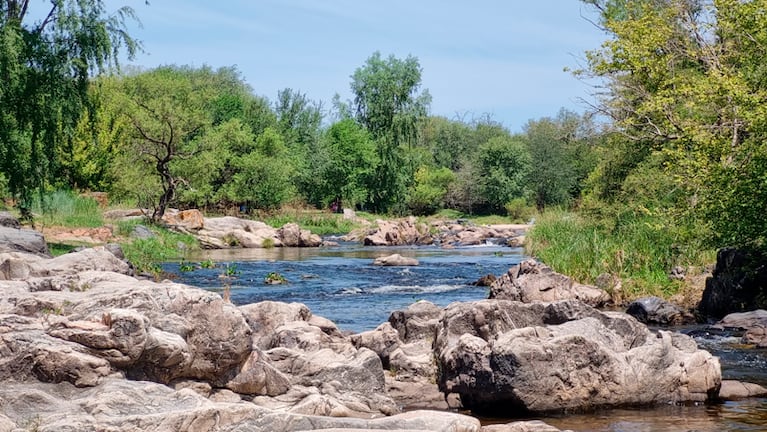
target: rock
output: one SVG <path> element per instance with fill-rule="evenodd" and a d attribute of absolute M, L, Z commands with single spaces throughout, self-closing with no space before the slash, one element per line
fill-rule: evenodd
<path fill-rule="evenodd" d="M 432 303 L 424 300 L 420 300 L 412 304 L 403 310 L 397 310 L 392 312 L 389 318 L 389 322 L 393 328 L 397 331 L 400 339 L 405 342 L 412 342 L 420 340 L 426 340 L 433 341 L 443 310 L 439 307 Z"/>
<path fill-rule="evenodd" d="M 309 309 L 305 305 L 298 303 L 286 303 L 270 301 L 265 301 L 241 306 L 238 308 L 245 318 L 252 332 L 253 342 L 253 346 L 262 349 L 270 349 L 275 329 L 287 323 L 298 321 L 308 321 L 312 315 Z"/>
<path fill-rule="evenodd" d="M 41 432 L 99 430 L 118 432 L 140 431 L 253 431 L 294 432 L 312 430 L 384 430 L 458 432 L 476 432 L 480 430 L 480 421 L 465 415 L 427 411 L 415 411 L 383 418 L 366 419 L 310 416 L 263 408 L 253 403 L 242 401 L 234 394 L 218 391 L 209 399 L 188 388 L 175 390 L 167 386 L 144 382 L 118 379 L 106 379 L 102 384 L 94 388 L 73 391 L 71 386 L 64 385 L 13 383 L 0 387 L 0 398 L 9 417 L 0 420 L 0 425 L 9 424 L 24 431 L 30 426 Z"/>
<path fill-rule="evenodd" d="M 68 382 L 78 387 L 95 386 L 105 377 L 113 373 L 110 364 L 105 360 L 90 354 L 87 348 L 79 344 L 64 341 L 46 334 L 40 322 L 36 319 L 21 317 L 17 315 L 0 315 L 0 354 L 0 380 L 12 380 L 16 382 L 37 381 L 52 383 Z"/>
<path fill-rule="evenodd" d="M 152 213 L 150 210 L 142 209 L 131 209 L 125 210 L 123 209 L 107 210 L 102 214 L 105 219 L 112 220 L 119 220 L 132 219 L 143 218 Z"/>
<path fill-rule="evenodd" d="M 192 209 L 179 211 L 174 209 L 167 209 L 162 218 L 163 222 L 167 224 L 171 228 L 182 232 L 193 233 L 203 228 L 204 224 L 204 218 L 201 212 L 197 209 Z"/>
<path fill-rule="evenodd" d="M 477 286 L 489 287 L 490 286 L 497 280 L 496 276 L 492 274 L 488 274 L 486 275 L 481 277 L 476 281 L 472 283 L 472 285 Z"/>
<path fill-rule="evenodd" d="M 417 223 L 415 216 L 410 218 L 392 221 L 377 220 L 377 229 L 370 233 L 363 239 L 363 243 L 367 246 L 386 246 L 409 245 L 428 245 L 433 243 L 433 239 L 429 234 L 429 229 L 427 225 Z"/>
<path fill-rule="evenodd" d="M 725 248 L 718 251 L 717 256 L 717 262 L 712 274 L 706 281 L 706 285 L 700 302 L 698 306 L 698 312 L 704 317 L 718 319 L 730 313 L 758 309 L 767 309 L 767 297 L 764 290 L 767 285 L 767 270 L 764 265 L 766 256 L 760 252 L 730 248 Z"/>
<path fill-rule="evenodd" d="M 21 229 L 4 226 L 0 226 L 0 253 L 5 252 L 21 252 L 33 254 L 44 257 L 50 257 L 47 245 L 43 235 L 37 231 L 26 229 Z"/>
<path fill-rule="evenodd" d="M 270 285 L 287 284 L 288 280 L 281 274 L 276 272 L 269 272 L 264 279 L 264 283 Z"/>
<path fill-rule="evenodd" d="M 147 239 L 155 237 L 155 235 L 150 229 L 143 225 L 136 225 L 130 235 L 134 238 L 144 240 L 142 239 Z"/>
<path fill-rule="evenodd" d="M 320 236 L 313 234 L 308 230 L 301 230 L 297 224 L 293 223 L 288 223 L 277 231 L 277 235 L 281 240 L 283 245 L 289 247 L 318 247 L 323 244 Z"/>
<path fill-rule="evenodd" d="M 695 317 L 691 314 L 687 313 L 676 306 L 658 297 L 653 296 L 651 297 L 646 297 L 636 300 L 629 305 L 626 311 L 629 315 L 633 316 L 642 323 L 649 324 L 667 326 L 676 326 L 695 322 Z"/>
<path fill-rule="evenodd" d="M 349 336 L 351 343 L 358 349 L 363 347 L 371 350 L 377 354 L 381 360 L 383 369 L 390 369 L 390 356 L 392 352 L 398 348 L 401 344 L 397 330 L 395 330 L 388 322 L 380 325 L 374 330 L 361 333 Z"/>
<path fill-rule="evenodd" d="M 767 311 L 762 309 L 752 311 L 729 314 L 716 323 L 715 328 L 719 328 L 736 329 L 744 332 L 742 339 L 742 343 L 755 345 L 759 348 L 763 348 L 767 347 Z"/>
<path fill-rule="evenodd" d="M 8 211 L 0 211 L 0 227 L 5 227 L 17 229 L 22 229 L 19 220 Z"/>
<path fill-rule="evenodd" d="M 756 397 L 763 397 L 767 396 L 767 388 L 764 387 L 757 384 L 732 380 L 723 380 L 719 393 L 719 397 L 721 400 L 728 401 Z"/>
<path fill-rule="evenodd" d="M 229 216 L 214 218 L 205 218 L 202 229 L 198 230 L 195 235 L 202 246 L 209 248 L 230 248 L 234 247 L 251 248 L 258 248 L 279 247 L 283 245 L 275 229 L 262 222 L 247 220 Z"/>
<path fill-rule="evenodd" d="M 498 424 L 481 427 L 481 432 L 564 432 L 541 421 L 535 420 L 533 421 L 526 421 L 514 422 L 506 424 Z"/>
<path fill-rule="evenodd" d="M 685 335 L 663 331 L 654 333 L 628 315 L 616 312 L 600 312 L 577 301 L 526 304 L 501 300 L 486 300 L 472 303 L 455 303 L 447 307 L 434 346 L 437 355 L 438 385 L 443 392 L 459 394 L 464 407 L 479 413 L 534 413 L 590 410 L 629 405 L 646 405 L 704 401 L 716 399 L 722 381 L 719 361 L 709 353 L 698 349 L 693 339 Z"/>
<path fill-rule="evenodd" d="M 610 296 L 604 291 L 595 287 L 577 283 L 567 276 L 554 272 L 550 267 L 531 259 L 522 262 L 510 268 L 508 272 L 491 285 L 489 298 L 520 301 L 527 303 L 535 301 L 549 302 L 568 299 L 576 299 L 595 307 L 600 307 L 610 301 Z"/>
<path fill-rule="evenodd" d="M 404 257 L 399 254 L 394 254 L 386 256 L 379 257 L 374 260 L 373 265 L 382 266 L 418 266 L 419 264 L 418 260 L 414 258 L 408 257 Z"/>
<path fill-rule="evenodd" d="M 242 367 L 240 372 L 225 386 L 239 394 L 277 396 L 286 393 L 290 388 L 290 381 L 287 377 L 272 366 L 264 359 L 263 354 L 256 350 L 252 352 L 249 358 Z"/>

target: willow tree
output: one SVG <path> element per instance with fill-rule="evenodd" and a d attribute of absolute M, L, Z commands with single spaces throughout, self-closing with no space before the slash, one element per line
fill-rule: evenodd
<path fill-rule="evenodd" d="M 5 0 L 0 2 L 0 171 L 24 216 L 29 216 L 30 203 L 34 189 L 41 189 L 56 171 L 56 154 L 68 141 L 82 114 L 88 107 L 88 86 L 90 77 L 116 65 L 119 52 L 124 48 L 131 59 L 138 47 L 137 42 L 126 32 L 126 21 L 135 19 L 133 9 L 124 6 L 113 13 L 108 12 L 102 0 L 50 0 L 43 11 L 36 11 L 30 0 Z"/>
<path fill-rule="evenodd" d="M 409 56 L 403 61 L 391 55 L 385 59 L 376 51 L 352 76 L 351 90 L 354 95 L 353 111 L 358 122 L 367 128 L 377 145 L 378 166 L 375 171 L 375 179 L 370 198 L 370 203 L 375 211 L 389 211 L 396 203 L 403 203 L 408 179 L 412 179 L 416 167 L 407 165 L 402 153 L 416 142 L 419 121 L 425 120 L 431 100 L 428 91 L 419 92 L 421 81 L 421 68 L 416 57 Z"/>

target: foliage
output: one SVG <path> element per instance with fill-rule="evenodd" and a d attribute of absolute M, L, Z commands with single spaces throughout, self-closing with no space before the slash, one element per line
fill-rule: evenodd
<path fill-rule="evenodd" d="M 109 15 L 103 1 L 97 0 L 82 1 L 58 0 L 50 2 L 49 10 L 40 14 L 45 19 L 39 20 L 30 7 L 30 0 L 0 2 L 0 107 L 0 170 L 8 181 L 10 192 L 17 200 L 23 215 L 28 216 L 34 189 L 42 190 L 46 183 L 58 173 L 56 155 L 66 146 L 84 111 L 89 108 L 88 91 L 89 78 L 115 64 L 120 49 L 124 47 L 131 58 L 139 46 L 126 32 L 126 20 L 134 19 L 133 11 L 126 6 Z"/>
<path fill-rule="evenodd" d="M 689 1 L 685 0 L 658 1 L 588 0 L 601 14 L 600 24 L 610 37 L 601 48 L 587 53 L 587 69 L 579 74 L 599 77 L 606 83 L 608 91 L 601 100 L 600 110 L 611 117 L 628 147 L 639 147 L 623 153 L 631 156 L 627 163 L 617 162 L 624 167 L 640 166 L 644 156 L 662 160 L 663 174 L 674 181 L 674 188 L 683 192 L 675 207 L 682 217 L 693 217 L 714 229 L 705 231 L 713 246 L 736 245 L 764 246 L 767 221 L 757 214 L 764 204 L 761 178 L 765 177 L 766 133 L 767 70 L 763 65 L 767 36 L 767 17 L 764 1 L 710 0 Z"/>
<path fill-rule="evenodd" d="M 525 136 L 531 159 L 531 165 L 528 175 L 529 188 L 536 206 L 540 211 L 547 206 L 565 206 L 580 196 L 583 181 L 593 169 L 596 162 L 590 143 L 594 134 L 587 119 L 569 111 L 561 110 L 556 118 L 545 118 L 529 121 L 525 127 Z"/>
<path fill-rule="evenodd" d="M 535 213 L 535 208 L 529 205 L 525 198 L 520 197 L 513 199 L 507 203 L 504 206 L 508 216 L 513 222 L 520 223 L 527 223 Z"/>
<path fill-rule="evenodd" d="M 478 162 L 482 169 L 482 174 L 478 180 L 481 196 L 486 206 L 492 211 L 501 212 L 505 204 L 515 198 L 524 196 L 527 176 L 530 169 L 530 154 L 526 145 L 521 139 L 509 137 L 495 137 L 480 145 L 478 155 Z"/>
<path fill-rule="evenodd" d="M 178 233 L 156 225 L 149 226 L 154 236 L 144 239 L 131 239 L 120 243 L 127 260 L 135 266 L 137 272 L 150 274 L 157 278 L 161 276 L 162 270 L 158 263 L 179 259 L 185 261 L 189 252 L 199 249 L 199 244 L 194 236 Z M 144 221 L 139 220 L 119 221 L 117 227 L 118 235 L 129 236 L 135 227 Z"/>
<path fill-rule="evenodd" d="M 429 215 L 444 207 L 446 196 L 450 187 L 455 180 L 455 176 L 451 170 L 447 168 L 431 169 L 422 165 L 415 173 L 415 180 L 408 197 L 408 206 L 414 215 Z"/>
<path fill-rule="evenodd" d="M 70 191 L 54 191 L 37 196 L 31 211 L 40 216 L 39 221 L 45 226 L 84 227 L 93 228 L 103 226 L 103 219 L 101 210 L 95 199 L 88 197 L 76 194 Z"/>
<path fill-rule="evenodd" d="M 557 271 L 571 276 L 580 282 L 593 283 L 598 276 L 606 273 L 622 279 L 624 292 L 630 299 L 646 295 L 659 295 L 668 296 L 675 293 L 679 285 L 667 277 L 674 266 L 707 265 L 713 253 L 690 240 L 690 227 L 680 228 L 664 223 L 663 217 L 649 212 L 618 211 L 612 214 L 604 212 L 594 216 L 557 210 L 549 210 L 538 217 L 535 224 L 526 237 L 527 252 L 537 257 Z"/>
<path fill-rule="evenodd" d="M 370 190 L 369 204 L 373 210 L 382 212 L 391 210 L 401 201 L 405 194 L 407 180 L 415 170 L 412 166 L 408 167 L 403 157 L 403 147 L 410 147 L 415 144 L 419 124 L 426 116 L 431 99 L 428 91 L 418 93 L 421 82 L 421 68 L 416 57 L 409 56 L 403 61 L 391 55 L 384 60 L 378 51 L 366 60 L 365 66 L 356 69 L 352 77 L 351 90 L 354 95 L 353 108 L 357 121 L 369 131 L 376 144 L 378 160 Z"/>
<path fill-rule="evenodd" d="M 360 226 L 355 222 L 345 219 L 342 214 L 329 213 L 313 211 L 294 211 L 292 212 L 283 210 L 283 211 L 269 216 L 263 220 L 273 228 L 279 228 L 288 223 L 297 223 L 301 229 L 306 229 L 315 234 L 321 235 L 346 234 Z"/>

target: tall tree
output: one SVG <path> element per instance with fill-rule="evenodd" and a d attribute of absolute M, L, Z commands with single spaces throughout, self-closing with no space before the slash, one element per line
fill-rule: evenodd
<path fill-rule="evenodd" d="M 677 211 L 690 213 L 700 221 L 699 227 L 711 226 L 715 245 L 766 245 L 767 221 L 762 215 L 765 204 L 760 179 L 767 176 L 763 162 L 767 156 L 767 74 L 763 60 L 767 54 L 767 3 L 763 0 L 586 0 L 601 13 L 600 24 L 611 37 L 600 49 L 587 53 L 588 68 L 584 73 L 600 77 L 607 84 L 600 110 L 614 119 L 619 132 L 634 146 L 644 148 L 627 154 L 642 156 L 666 176 L 675 179 L 675 188 L 684 192 L 676 204 Z M 635 166 L 644 168 L 649 164 L 638 161 Z"/>
<path fill-rule="evenodd" d="M 70 137 L 88 104 L 88 83 L 92 74 L 103 72 L 116 63 L 120 49 L 125 48 L 131 58 L 139 46 L 127 33 L 125 22 L 135 18 L 133 10 L 127 7 L 120 8 L 113 14 L 108 13 L 103 0 L 51 0 L 42 14 L 33 13 L 31 0 L 0 0 L 0 138 L 0 171 L 7 179 L 10 191 L 18 200 L 18 205 L 24 215 L 28 215 L 32 192 L 42 187 L 55 171 L 56 155 Z M 41 21 L 34 16 L 44 16 Z"/>
<path fill-rule="evenodd" d="M 352 76 L 351 89 L 354 96 L 352 111 L 358 122 L 367 128 L 377 145 L 378 163 L 375 173 L 375 185 L 371 191 L 370 204 L 375 211 L 389 211 L 397 203 L 402 203 L 408 181 L 415 171 L 416 166 L 408 166 L 403 156 L 403 149 L 415 144 L 419 122 L 426 117 L 431 100 L 428 91 L 419 92 L 421 81 L 421 68 L 416 57 L 409 56 L 403 61 L 391 55 L 385 59 L 376 51 Z"/>

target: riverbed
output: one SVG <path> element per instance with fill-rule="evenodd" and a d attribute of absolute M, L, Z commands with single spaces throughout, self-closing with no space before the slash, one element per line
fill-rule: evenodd
<path fill-rule="evenodd" d="M 189 258 L 189 264 L 196 267 L 191 271 L 180 271 L 179 263 L 166 263 L 163 270 L 180 275 L 177 281 L 219 292 L 229 284 L 232 302 L 239 305 L 268 300 L 305 303 L 314 314 L 330 319 L 343 331 L 356 332 L 371 330 L 387 320 L 393 310 L 402 309 L 419 300 L 427 300 L 441 306 L 457 301 L 472 301 L 487 298 L 488 288 L 473 285 L 480 277 L 490 274 L 500 276 L 515 264 L 527 258 L 522 249 L 505 247 L 490 243 L 479 246 L 444 249 L 437 247 L 364 247 L 355 243 L 343 243 L 337 248 L 288 248 L 211 250 Z M 672 432 L 767 431 L 767 399 L 756 398 L 742 401 L 706 405 L 666 406 L 642 409 L 615 409 L 586 414 L 544 417 L 540 419 L 563 430 L 603 432 Z M 725 335 L 707 336 L 695 326 L 675 330 L 695 333 L 699 345 L 721 358 L 724 379 L 740 379 L 767 386 L 767 354 L 765 350 L 743 349 L 736 337 Z M 374 258 L 395 253 L 418 259 L 420 264 L 414 267 L 381 267 L 372 265 Z M 270 285 L 263 281 L 272 271 L 287 278 L 287 284 Z M 209 259 L 216 264 L 216 268 L 202 268 L 199 264 Z M 484 423 L 509 422 L 509 418 L 499 419 L 483 419 Z"/>

